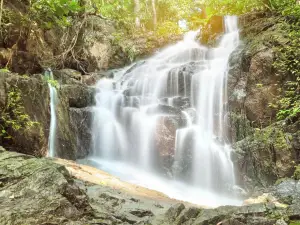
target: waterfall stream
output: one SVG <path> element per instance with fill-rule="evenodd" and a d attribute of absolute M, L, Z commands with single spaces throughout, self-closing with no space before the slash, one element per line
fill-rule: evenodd
<path fill-rule="evenodd" d="M 55 87 L 49 82 L 48 84 L 50 95 L 50 110 L 51 114 L 50 129 L 49 135 L 48 152 L 48 156 L 51 157 L 55 157 L 56 155 L 55 151 L 56 139 L 56 125 L 57 127 L 56 118 L 56 113 L 57 95 L 57 91 Z M 53 74 L 51 70 L 52 69 L 48 69 L 45 74 L 48 78 L 49 79 L 53 80 Z"/>
<path fill-rule="evenodd" d="M 225 33 L 216 48 L 208 48 L 201 45 L 195 40 L 199 32 L 190 32 L 185 35 L 184 40 L 159 52 L 152 57 L 116 72 L 113 79 L 104 79 L 99 81 L 97 85 L 96 104 L 94 111 L 93 134 L 93 141 L 89 163 L 108 171 L 127 181 L 160 191 L 174 198 L 198 204 L 213 206 L 228 204 L 236 205 L 240 203 L 227 190 L 235 184 L 233 165 L 230 158 L 230 145 L 227 140 L 226 123 L 225 119 L 227 98 L 226 91 L 228 68 L 228 62 L 230 55 L 239 43 L 239 35 L 236 16 L 228 16 L 224 18 L 225 28 Z"/>

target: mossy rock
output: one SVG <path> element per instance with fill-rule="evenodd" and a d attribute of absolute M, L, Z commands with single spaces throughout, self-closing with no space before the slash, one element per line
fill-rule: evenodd
<path fill-rule="evenodd" d="M 295 171 L 293 177 L 294 179 L 299 180 L 300 180 L 300 165 L 299 165 L 295 167 Z"/>
<path fill-rule="evenodd" d="M 234 150 L 233 155 L 233 159 L 239 174 L 241 185 L 250 185 L 245 180 L 245 175 L 249 180 L 254 186 L 266 186 L 274 184 L 278 179 L 293 176 L 296 158 L 291 141 L 292 135 L 286 132 L 284 125 L 284 122 L 279 122 L 263 129 L 256 129 L 253 135 L 248 137 L 241 141 L 233 145 Z"/>
<path fill-rule="evenodd" d="M 64 166 L 59 165 L 48 159 L 38 159 L 34 157 L 17 153 L 6 151 L 0 147 L 0 174 L 1 180 L 0 191 L 1 195 L 0 199 L 0 224 L 30 224 L 35 225 L 47 223 L 50 224 L 65 224 L 69 221 L 79 221 L 86 216 L 91 215 L 92 210 L 88 202 L 88 198 L 74 183 L 72 178 Z M 76 223 L 79 224 L 87 224 L 85 223 Z"/>

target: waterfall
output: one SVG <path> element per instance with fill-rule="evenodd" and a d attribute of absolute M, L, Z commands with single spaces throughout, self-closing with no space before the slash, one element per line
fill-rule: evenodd
<path fill-rule="evenodd" d="M 56 125 L 57 127 L 56 118 L 56 112 L 57 96 L 57 92 L 56 87 L 54 87 L 49 81 L 48 84 L 50 95 L 50 107 L 51 113 L 50 130 L 49 134 L 48 151 L 48 156 L 51 157 L 55 157 L 56 155 L 55 149 L 56 143 Z M 53 80 L 53 74 L 51 69 L 47 69 L 44 76 L 45 76 L 47 80 Z"/>
<path fill-rule="evenodd" d="M 239 35 L 236 16 L 228 16 L 224 18 L 225 28 L 225 33 L 216 48 L 208 48 L 201 45 L 195 40 L 199 32 L 190 32 L 186 34 L 183 40 L 161 51 L 152 57 L 116 72 L 113 79 L 104 79 L 99 81 L 97 85 L 96 104 L 94 111 L 93 134 L 93 143 L 89 159 L 92 164 L 116 174 L 121 178 L 162 192 L 174 198 L 195 203 L 214 206 L 225 204 L 238 204 L 230 194 L 227 189 L 235 183 L 233 167 L 230 157 L 231 149 L 226 137 L 225 119 L 227 99 L 226 92 L 229 56 L 239 44 Z"/>

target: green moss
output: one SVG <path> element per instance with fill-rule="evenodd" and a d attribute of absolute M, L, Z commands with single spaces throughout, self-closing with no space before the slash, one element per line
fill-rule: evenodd
<path fill-rule="evenodd" d="M 235 141 L 239 141 L 251 135 L 253 135 L 254 130 L 252 126 L 251 127 L 251 123 L 247 118 L 245 114 L 238 113 L 232 112 L 231 114 L 230 112 L 230 117 L 231 123 L 234 128 L 235 133 L 234 131 L 235 138 L 234 136 Z"/>
<path fill-rule="evenodd" d="M 287 141 L 287 137 L 283 130 L 279 127 L 270 126 L 266 128 L 261 130 L 259 129 L 256 130 L 254 134 L 254 139 L 261 142 L 265 144 L 271 144 L 277 149 L 290 149 L 291 146 L 289 145 Z"/>
<path fill-rule="evenodd" d="M 300 225 L 300 221 L 292 221 L 288 224 L 291 225 Z"/>
<path fill-rule="evenodd" d="M 293 177 L 294 179 L 299 180 L 300 180 L 300 163 L 299 165 L 295 167 L 295 171 Z"/>
<path fill-rule="evenodd" d="M 281 178 L 279 179 L 275 182 L 275 185 L 278 185 L 282 183 L 288 179 L 290 178 Z"/>

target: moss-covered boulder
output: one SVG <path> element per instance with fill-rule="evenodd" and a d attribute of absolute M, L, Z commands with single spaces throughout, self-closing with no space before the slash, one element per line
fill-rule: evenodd
<path fill-rule="evenodd" d="M 292 176 L 295 170 L 295 166 L 299 159 L 297 158 L 298 150 L 292 144 L 297 134 L 293 133 L 293 129 L 285 124 L 285 122 L 279 122 L 275 124 L 260 130 L 261 129 L 256 129 L 253 135 L 249 136 L 233 145 L 234 151 L 232 157 L 236 166 L 240 184 L 249 188 L 255 186 L 265 186 L 272 185 L 278 179 Z"/>

